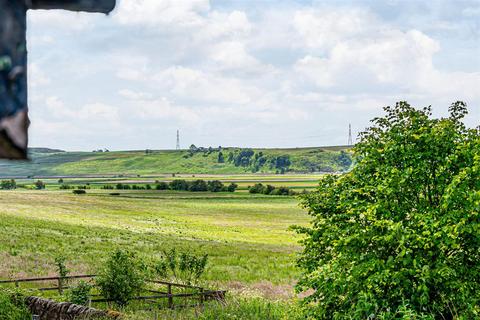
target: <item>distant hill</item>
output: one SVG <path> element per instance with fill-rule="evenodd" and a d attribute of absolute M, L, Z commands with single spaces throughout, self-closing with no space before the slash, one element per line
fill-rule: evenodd
<path fill-rule="evenodd" d="M 29 148 L 28 151 L 30 154 L 35 153 L 55 153 L 64 152 L 66 151 L 58 149 L 42 148 Z"/>
<path fill-rule="evenodd" d="M 222 148 L 198 148 L 194 147 L 187 150 L 153 150 L 102 152 L 66 152 L 62 150 L 43 148 L 35 148 L 30 150 L 31 161 L 0 161 L 0 177 L 27 176 L 68 176 L 83 175 L 154 174 L 170 173 L 223 174 L 257 173 L 316 172 L 333 172 L 349 170 L 352 162 L 348 146 L 334 147 L 275 149 Z"/>

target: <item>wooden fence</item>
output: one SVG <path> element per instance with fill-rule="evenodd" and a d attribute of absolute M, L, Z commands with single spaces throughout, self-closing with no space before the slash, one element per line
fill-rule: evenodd
<path fill-rule="evenodd" d="M 149 293 L 134 297 L 131 300 L 142 301 L 153 303 L 163 299 L 167 299 L 167 307 L 173 309 L 177 307 L 186 307 L 187 305 L 176 306 L 174 303 L 175 298 L 180 298 L 184 301 L 189 298 L 196 299 L 198 303 L 190 306 L 203 305 L 205 301 L 214 300 L 224 302 L 226 291 L 222 290 L 206 290 L 202 287 L 181 284 L 164 281 L 154 280 L 147 280 L 147 283 L 162 287 L 166 290 L 148 289 L 143 291 Z M 58 291 L 59 294 L 63 294 L 64 290 L 71 287 L 67 284 L 73 280 L 88 279 L 93 280 L 97 275 L 74 275 L 62 277 L 48 277 L 26 278 L 4 280 L 0 280 L 0 285 L 14 284 L 18 288 L 21 284 L 34 283 L 54 282 L 56 286 L 40 287 L 35 287 L 36 290 L 43 291 Z M 109 303 L 114 301 L 104 298 L 99 295 L 91 295 L 90 303 Z M 190 290 L 193 292 L 174 293 L 174 288 L 179 288 L 185 291 Z"/>

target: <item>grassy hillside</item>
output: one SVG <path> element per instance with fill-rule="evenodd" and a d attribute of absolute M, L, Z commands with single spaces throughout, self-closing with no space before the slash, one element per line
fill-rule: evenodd
<path fill-rule="evenodd" d="M 171 173 L 224 174 L 258 173 L 313 172 L 323 172 L 344 171 L 349 169 L 351 161 L 347 148 L 343 147 L 327 147 L 324 148 L 268 149 L 248 149 L 232 148 L 212 149 L 202 148 L 174 151 L 170 150 L 158 151 L 153 150 L 104 152 L 65 152 L 41 148 L 30 151 L 31 162 L 0 161 L 0 177 L 15 176 L 106 175 L 130 174 L 137 175 Z"/>

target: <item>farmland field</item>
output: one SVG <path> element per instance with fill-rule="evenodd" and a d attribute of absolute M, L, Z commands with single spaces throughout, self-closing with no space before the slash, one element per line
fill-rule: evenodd
<path fill-rule="evenodd" d="M 296 196 L 252 194 L 247 189 L 257 183 L 269 184 L 275 187 L 287 187 L 297 193 L 315 188 L 322 176 L 318 173 L 300 174 L 292 172 L 277 174 L 269 172 L 240 174 L 234 170 L 228 174 L 208 173 L 147 173 L 156 171 L 146 166 L 143 174 L 117 172 L 113 165 L 112 173 L 104 174 L 102 169 L 92 167 L 93 174 L 82 173 L 77 175 L 40 175 L 36 170 L 34 176 L 15 176 L 16 190 L 0 190 L 0 279 L 57 275 L 55 258 L 63 255 L 72 274 L 96 273 L 112 251 L 118 248 L 130 250 L 137 253 L 146 262 L 155 260 L 165 251 L 172 249 L 200 254 L 209 254 L 209 264 L 203 279 L 205 287 L 229 290 L 230 294 L 229 302 L 250 294 L 259 295 L 268 301 L 284 301 L 274 305 L 282 315 L 294 297 L 293 287 L 300 273 L 295 266 L 296 254 L 300 251 L 299 237 L 289 228 L 293 225 L 307 225 L 308 217 Z M 235 192 L 192 192 L 154 189 L 160 183 L 181 180 L 192 181 L 200 179 L 206 181 L 219 180 L 225 185 L 235 183 L 238 187 Z M 132 319 L 148 319 L 149 315 L 143 316 L 140 311 L 132 311 Z M 89 167 L 88 160 L 77 160 L 69 165 Z M 244 303 L 246 307 L 259 308 L 255 301 L 248 298 Z M 4 165 L 10 173 L 24 170 L 16 163 L 12 168 Z M 35 183 L 40 180 L 46 185 L 44 190 L 36 190 Z M 74 195 L 72 189 L 85 188 L 86 194 Z M 9 181 L 8 173 L 4 170 L 2 181 Z M 123 189 L 118 185 L 129 185 L 129 190 Z M 178 312 L 170 316 L 177 319 Z M 190 319 L 191 315 L 186 314 L 185 319 Z"/>
<path fill-rule="evenodd" d="M 27 276 L 41 276 L 54 273 L 54 257 L 61 254 L 66 256 L 70 269 L 78 273 L 93 272 L 110 251 L 118 247 L 127 248 L 151 259 L 166 249 L 175 248 L 210 254 L 210 267 L 206 275 L 206 280 L 222 288 L 242 286 L 265 289 L 267 295 L 280 289 L 280 295 L 289 296 L 297 274 L 294 266 L 295 254 L 298 250 L 298 238 L 287 228 L 294 224 L 306 224 L 307 217 L 295 197 L 254 195 L 239 192 L 231 193 L 199 193 L 164 191 L 121 191 L 119 196 L 111 196 L 107 191 L 94 189 L 83 195 L 74 195 L 68 190 L 29 190 L 1 191 L 0 223 L 0 278 Z"/>

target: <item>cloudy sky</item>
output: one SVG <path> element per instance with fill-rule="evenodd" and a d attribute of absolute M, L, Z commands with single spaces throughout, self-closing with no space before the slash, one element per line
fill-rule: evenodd
<path fill-rule="evenodd" d="M 349 122 L 355 134 L 367 126 L 369 119 L 382 114 L 382 107 L 403 99 L 419 107 L 432 105 L 437 116 L 445 115 L 450 103 L 457 100 L 466 101 L 470 105 L 469 127 L 480 124 L 480 1 L 354 1 L 236 0 L 120 0 L 115 11 L 109 16 L 58 11 L 30 11 L 28 17 L 29 72 L 31 131 L 31 145 L 76 150 L 107 148 L 113 150 L 175 148 L 176 129 L 180 129 L 182 146 L 196 145 L 209 146 L 294 147 L 347 144 Z"/>

